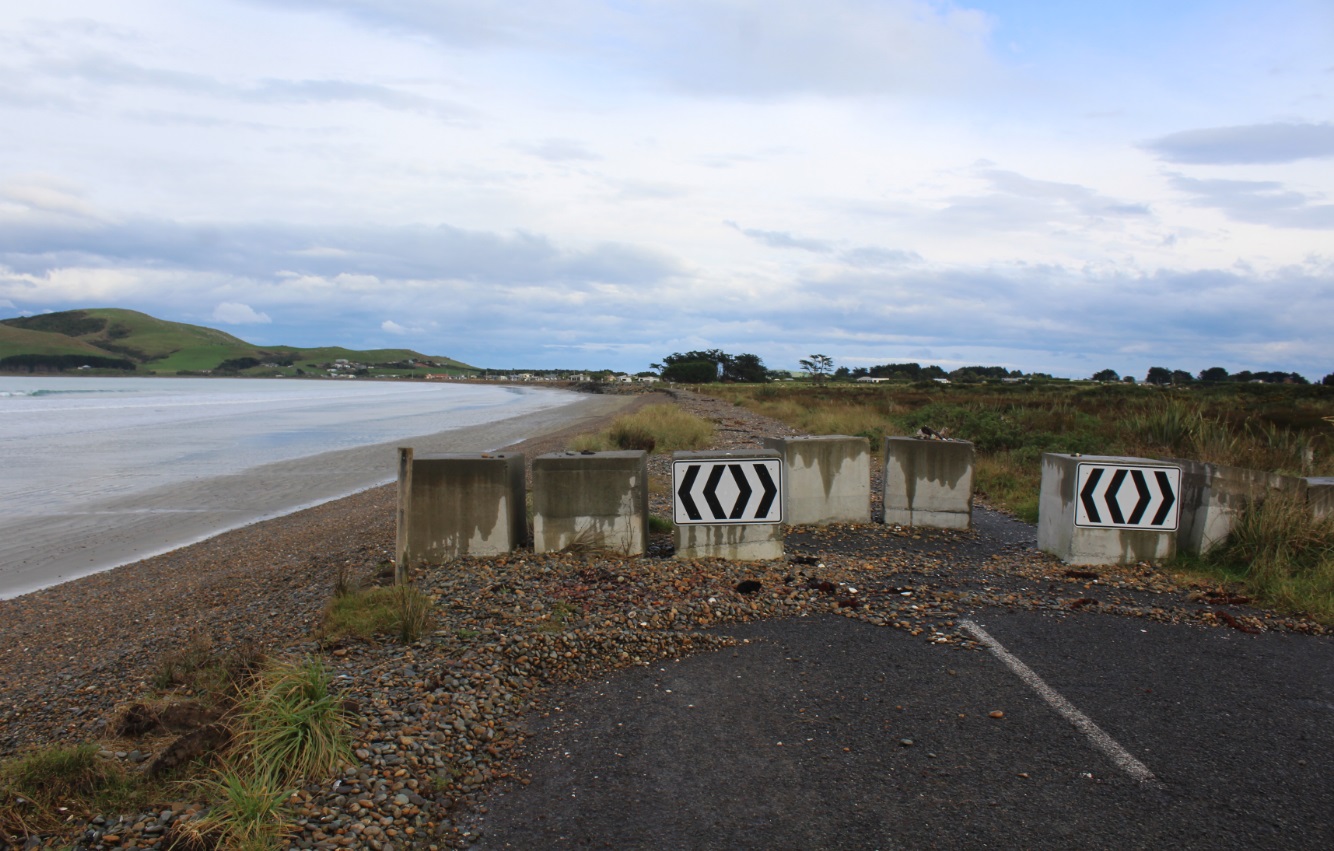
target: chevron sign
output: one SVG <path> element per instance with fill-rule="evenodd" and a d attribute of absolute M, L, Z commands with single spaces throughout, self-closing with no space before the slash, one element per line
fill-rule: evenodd
<path fill-rule="evenodd" d="M 674 522 L 681 525 L 696 524 L 722 525 L 743 524 L 777 524 L 782 522 L 782 461 L 776 458 L 673 461 Z"/>
<path fill-rule="evenodd" d="M 1143 466 L 1097 463 L 1080 463 L 1077 467 L 1075 526 L 1082 527 L 1137 529 L 1160 531 L 1175 531 L 1179 521 L 1180 468 L 1172 466 Z"/>

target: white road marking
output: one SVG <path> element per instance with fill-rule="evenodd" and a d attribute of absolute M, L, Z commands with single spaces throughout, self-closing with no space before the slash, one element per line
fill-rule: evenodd
<path fill-rule="evenodd" d="M 1032 669 L 1008 651 L 978 624 L 970 620 L 963 620 L 959 624 L 985 645 L 993 654 L 1007 665 L 1018 677 L 1032 688 L 1051 706 L 1083 733 L 1119 767 L 1139 782 L 1151 785 L 1160 785 L 1151 771 L 1078 709 L 1044 682 Z"/>

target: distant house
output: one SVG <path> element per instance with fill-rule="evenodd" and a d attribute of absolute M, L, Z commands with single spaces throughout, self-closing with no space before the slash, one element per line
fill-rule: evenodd
<path fill-rule="evenodd" d="M 884 383 L 889 381 L 890 379 L 882 377 L 861 377 L 856 379 L 856 382 L 861 383 Z"/>

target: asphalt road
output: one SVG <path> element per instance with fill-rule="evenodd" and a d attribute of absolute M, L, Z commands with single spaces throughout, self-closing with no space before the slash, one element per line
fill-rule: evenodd
<path fill-rule="evenodd" d="M 750 642 L 731 650 L 624 672 L 568 692 L 534 732 L 528 786 L 513 784 L 492 797 L 476 848 L 758 849 L 1031 848 L 1334 848 L 1334 640 L 1277 633 L 1257 635 L 1092 613 L 1054 614 L 984 609 L 970 617 L 1154 775 L 1150 782 L 1133 778 L 993 653 L 930 643 L 901 632 L 831 615 L 737 626 L 726 631 Z"/>

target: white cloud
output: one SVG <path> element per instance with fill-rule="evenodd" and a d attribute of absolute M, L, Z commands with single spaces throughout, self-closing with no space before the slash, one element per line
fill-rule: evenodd
<path fill-rule="evenodd" d="M 232 302 L 218 303 L 211 316 L 212 320 L 220 323 L 241 325 L 246 324 L 268 324 L 273 321 L 267 314 L 256 311 L 247 304 Z"/>
<path fill-rule="evenodd" d="M 385 320 L 380 327 L 383 331 L 397 335 L 405 335 L 409 332 L 407 328 L 391 320 Z"/>

